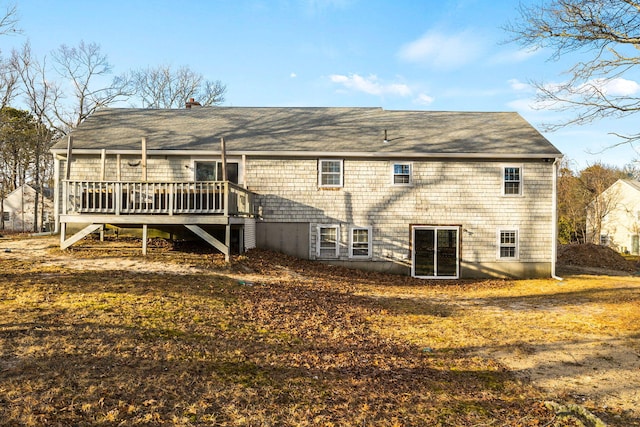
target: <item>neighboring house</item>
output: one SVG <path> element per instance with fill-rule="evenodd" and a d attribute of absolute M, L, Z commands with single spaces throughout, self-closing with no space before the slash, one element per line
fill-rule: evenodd
<path fill-rule="evenodd" d="M 34 227 L 35 207 L 36 197 L 38 197 L 38 215 L 37 222 L 39 231 L 46 231 L 50 229 L 53 222 L 53 200 L 50 194 L 45 194 L 43 207 L 41 196 L 39 196 L 34 188 L 27 184 L 23 184 L 4 198 L 2 205 L 2 224 L 5 230 L 19 232 L 34 232 Z"/>
<path fill-rule="evenodd" d="M 601 193 L 587 208 L 587 232 L 589 240 L 610 247 L 622 253 L 640 254 L 640 182 L 626 179 L 620 179 Z"/>
<path fill-rule="evenodd" d="M 141 228 L 145 238 L 149 227 L 173 232 L 188 229 L 229 256 L 234 245 L 243 250 L 256 246 L 278 250 L 298 257 L 356 267 L 409 274 L 423 278 L 513 277 L 547 277 L 554 275 L 556 238 L 556 169 L 561 153 L 517 113 L 388 111 L 378 108 L 270 108 L 204 107 L 180 110 L 106 109 L 97 112 L 73 131 L 69 140 L 60 140 L 53 148 L 57 181 L 56 209 L 63 249 L 107 224 Z M 82 227 L 86 227 L 68 238 L 67 229 Z"/>

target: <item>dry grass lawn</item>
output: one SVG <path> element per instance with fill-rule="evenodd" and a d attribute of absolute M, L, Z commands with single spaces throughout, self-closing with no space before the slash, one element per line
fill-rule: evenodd
<path fill-rule="evenodd" d="M 70 251 L 58 251 L 55 239 L 32 239 L 28 241 L 0 240 L 0 248 L 15 248 L 0 255 L 0 425 L 51 426 L 85 425 L 272 426 L 543 426 L 580 425 L 577 419 L 561 418 L 542 404 L 546 400 L 581 404 L 610 425 L 640 425 L 639 414 L 623 405 L 607 405 L 566 389 L 550 390 L 528 381 L 535 369 L 529 367 L 515 373 L 501 357 L 512 351 L 527 360 L 551 347 L 606 337 L 638 353 L 640 279 L 628 277 L 573 277 L 563 282 L 549 281 L 426 282 L 402 277 L 361 273 L 318 265 L 259 251 L 235 259 L 231 267 L 221 262 L 219 256 L 205 252 L 191 253 L 153 247 L 146 259 L 127 248 L 89 241 Z"/>

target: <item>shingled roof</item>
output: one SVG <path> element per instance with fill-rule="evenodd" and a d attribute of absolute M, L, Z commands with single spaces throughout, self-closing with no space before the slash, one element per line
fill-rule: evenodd
<path fill-rule="evenodd" d="M 545 138 L 516 112 L 447 112 L 425 111 L 390 111 L 379 108 L 305 108 L 245 107 L 202 107 L 189 109 L 102 109 L 91 116 L 72 132 L 74 150 L 97 150 L 106 149 L 111 152 L 139 151 L 142 137 L 146 138 L 147 150 L 176 151 L 219 152 L 221 136 L 225 138 L 228 153 L 259 154 L 277 153 L 367 155 L 469 155 L 507 157 L 558 157 L 562 154 Z M 67 146 L 66 138 L 54 145 L 52 152 L 62 153 Z"/>

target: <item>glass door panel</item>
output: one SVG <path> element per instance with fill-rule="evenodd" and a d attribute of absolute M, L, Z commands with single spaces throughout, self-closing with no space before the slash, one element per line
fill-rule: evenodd
<path fill-rule="evenodd" d="M 435 233 L 433 229 L 414 229 L 414 275 L 428 277 L 435 275 Z"/>

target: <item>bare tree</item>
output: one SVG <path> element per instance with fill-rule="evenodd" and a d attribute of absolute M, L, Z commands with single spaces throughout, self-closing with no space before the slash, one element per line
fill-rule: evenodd
<path fill-rule="evenodd" d="M 16 93 L 18 78 L 14 70 L 9 61 L 0 58 L 0 108 L 3 108 L 9 105 L 14 98 Z M 15 5 L 6 7 L 4 14 L 0 15 L 0 35 L 6 35 L 21 32 L 17 27 L 17 9 Z"/>
<path fill-rule="evenodd" d="M 640 65 L 640 3 L 636 0 L 548 0 L 531 6 L 519 5 L 520 20 L 505 27 L 514 35 L 513 40 L 528 48 L 549 48 L 553 50 L 551 59 L 556 60 L 570 53 L 581 53 L 585 59 L 578 61 L 567 72 L 569 79 L 565 82 L 553 85 L 542 82 L 531 82 L 538 89 L 538 101 L 559 111 L 571 111 L 571 117 L 561 122 L 546 125 L 549 130 L 573 124 L 585 124 L 601 118 L 626 116 L 640 111 L 640 97 L 636 96 L 637 83 L 622 78 Z M 624 143 L 640 139 L 640 132 L 629 135 L 619 135 Z"/>
<path fill-rule="evenodd" d="M 579 179 L 581 185 L 589 196 L 589 202 L 586 208 L 586 215 L 587 217 L 585 234 L 591 243 L 599 243 L 603 221 L 607 215 L 611 213 L 619 202 L 620 196 L 618 192 L 611 190 L 607 191 L 611 185 L 624 176 L 620 170 L 600 164 L 595 164 L 581 171 Z"/>
<path fill-rule="evenodd" d="M 0 109 L 8 106 L 15 97 L 17 93 L 19 78 L 14 68 L 12 67 L 10 62 L 0 58 Z"/>
<path fill-rule="evenodd" d="M 52 111 L 53 95 L 57 90 L 55 84 L 47 80 L 45 66 L 32 56 L 30 42 L 23 44 L 22 51 L 12 51 L 11 66 L 19 78 L 25 101 L 37 124 L 35 133 L 32 141 L 33 167 L 32 175 L 33 185 L 37 193 L 34 211 L 34 232 L 42 228 L 42 223 L 38 224 L 38 219 L 44 221 L 44 216 L 39 214 L 39 205 L 44 206 L 45 181 L 51 174 L 51 158 L 47 154 L 53 143 L 55 134 L 52 130 L 55 126 Z"/>
<path fill-rule="evenodd" d="M 592 197 L 590 192 L 581 184 L 579 176 L 576 176 L 569 166 L 567 161 L 563 160 L 559 172 L 557 187 L 558 209 L 558 235 L 559 243 L 563 244 L 576 243 L 586 243 L 586 208 Z"/>
<path fill-rule="evenodd" d="M 68 86 L 51 87 L 52 107 L 53 113 L 60 124 L 56 126 L 56 130 L 66 133 L 71 129 L 76 127 L 84 120 L 99 108 L 105 107 L 118 100 L 127 96 L 127 83 L 118 78 L 105 82 L 105 78 L 111 73 L 112 67 L 106 55 L 102 53 L 99 45 L 95 43 L 86 43 L 81 41 L 77 47 L 62 45 L 52 54 L 54 62 L 53 67 Z M 69 90 L 73 94 L 69 97 L 65 90 Z"/>
<path fill-rule="evenodd" d="M 18 20 L 17 5 L 10 5 L 6 7 L 4 14 L 0 18 L 0 35 L 4 35 L 16 33 L 19 33 L 20 31 L 17 26 Z"/>
<path fill-rule="evenodd" d="M 129 78 L 122 78 L 129 81 L 131 90 L 133 96 L 139 98 L 143 108 L 182 108 L 190 98 L 194 98 L 203 106 L 217 105 L 223 102 L 226 86 L 217 80 L 213 81 L 205 80 L 203 75 L 193 71 L 188 67 L 184 66 L 174 70 L 167 65 L 131 71 Z"/>

